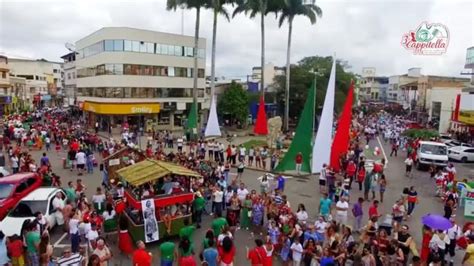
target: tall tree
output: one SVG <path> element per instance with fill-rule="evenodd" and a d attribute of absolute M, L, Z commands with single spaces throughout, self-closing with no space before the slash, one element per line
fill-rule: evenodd
<path fill-rule="evenodd" d="M 197 104 L 197 94 L 198 72 L 198 50 L 199 36 L 200 18 L 200 14 L 201 8 L 205 8 L 209 1 L 209 0 L 167 0 L 167 10 L 175 10 L 179 7 L 183 7 L 187 9 L 196 9 L 196 15 L 195 30 L 193 56 L 194 54 L 193 80 L 193 104 Z M 197 125 L 193 125 L 193 127 L 197 127 Z M 197 107 L 196 110 L 197 113 Z M 198 114 L 193 114 L 196 115 Z"/>
<path fill-rule="evenodd" d="M 318 17 L 322 17 L 322 10 L 315 4 L 315 0 L 306 1 L 304 0 L 284 0 L 284 4 L 282 6 L 280 14 L 279 23 L 279 27 L 281 27 L 285 21 L 288 21 L 288 38 L 287 43 L 286 66 L 286 72 L 285 95 L 285 113 L 284 120 L 285 129 L 288 130 L 289 120 L 289 102 L 290 80 L 290 64 L 291 46 L 293 23 L 294 18 L 299 15 L 307 17 L 310 20 L 311 24 L 315 24 Z"/>
<path fill-rule="evenodd" d="M 265 91 L 265 86 L 264 88 L 265 80 L 264 70 L 265 62 L 265 26 L 264 19 L 267 14 L 272 12 L 278 15 L 281 5 L 281 0 L 236 0 L 237 7 L 234 11 L 232 17 L 240 13 L 249 14 L 249 18 L 255 18 L 259 13 L 260 15 L 261 41 L 261 89 L 262 97 L 264 97 Z"/>
<path fill-rule="evenodd" d="M 220 14 L 224 16 L 227 20 L 228 21 L 230 21 L 230 17 L 225 5 L 229 3 L 233 3 L 235 1 L 229 0 L 210 0 L 210 1 L 207 6 L 213 10 L 213 32 L 212 39 L 211 66 L 211 95 L 214 96 L 215 84 L 215 62 L 216 50 L 217 28 L 217 22 L 218 14 Z"/>
<path fill-rule="evenodd" d="M 248 94 L 241 85 L 233 81 L 230 85 L 228 89 L 227 88 L 219 99 L 218 105 L 218 109 L 220 114 L 230 115 L 232 121 L 236 121 L 235 120 L 239 121 L 242 125 L 246 124 L 248 116 L 249 108 L 248 106 L 249 102 Z"/>

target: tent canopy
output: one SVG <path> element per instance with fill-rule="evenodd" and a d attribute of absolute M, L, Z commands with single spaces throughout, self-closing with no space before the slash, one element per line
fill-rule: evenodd
<path fill-rule="evenodd" d="M 134 186 L 139 186 L 150 181 L 156 180 L 164 177 L 171 174 L 186 176 L 197 177 L 202 176 L 196 172 L 175 164 L 165 162 L 151 159 L 148 159 L 121 169 L 116 172 L 121 177 L 128 183 Z"/>

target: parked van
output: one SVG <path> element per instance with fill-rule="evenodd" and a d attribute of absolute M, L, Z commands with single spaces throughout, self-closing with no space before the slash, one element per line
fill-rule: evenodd
<path fill-rule="evenodd" d="M 444 143 L 428 141 L 420 141 L 417 153 L 416 163 L 417 169 L 421 169 L 424 166 L 428 166 L 432 164 L 441 167 L 446 167 L 448 163 L 447 147 Z"/>

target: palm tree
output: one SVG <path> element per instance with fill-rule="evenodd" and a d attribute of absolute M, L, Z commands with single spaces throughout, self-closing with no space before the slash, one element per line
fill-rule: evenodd
<path fill-rule="evenodd" d="M 200 12 L 201 8 L 205 8 L 209 1 L 209 0 L 167 0 L 167 10 L 175 10 L 179 7 L 183 7 L 187 9 L 196 9 L 195 35 L 194 38 L 194 58 L 193 81 L 193 103 L 197 105 L 197 94 L 198 72 L 198 44 L 199 38 L 200 16 Z"/>
<path fill-rule="evenodd" d="M 280 1 L 282 0 L 237 0 L 237 7 L 234 11 L 232 17 L 233 17 L 239 13 L 249 13 L 249 18 L 255 18 L 260 13 L 261 38 L 261 89 L 262 97 L 264 97 L 264 90 L 265 78 L 264 74 L 265 56 L 265 26 L 264 19 L 267 14 L 271 12 L 277 14 L 281 6 Z"/>
<path fill-rule="evenodd" d="M 233 1 L 229 0 L 210 0 L 210 2 L 207 7 L 213 9 L 213 30 L 212 41 L 211 64 L 211 97 L 215 96 L 214 95 L 215 85 L 215 62 L 216 48 L 217 26 L 217 20 L 218 14 L 222 14 L 227 20 L 228 21 L 230 21 L 230 17 L 228 12 L 224 5 L 229 3 L 233 3 Z"/>
<path fill-rule="evenodd" d="M 286 68 L 285 103 L 285 129 L 288 130 L 289 118 L 289 98 L 290 76 L 290 62 L 291 46 L 291 42 L 293 23 L 294 17 L 298 15 L 302 15 L 306 17 L 310 20 L 311 24 L 315 24 L 318 17 L 322 17 L 322 10 L 315 4 L 315 0 L 284 0 L 284 3 L 279 20 L 279 27 L 281 27 L 286 19 L 289 27 L 288 36 L 287 50 L 286 61 Z"/>

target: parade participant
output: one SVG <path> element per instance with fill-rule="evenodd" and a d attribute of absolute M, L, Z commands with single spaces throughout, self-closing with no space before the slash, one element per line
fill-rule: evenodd
<path fill-rule="evenodd" d="M 384 194 L 386 190 L 387 185 L 387 181 L 385 175 L 386 174 L 382 174 L 378 182 L 379 186 L 380 202 L 383 203 L 384 195 Z"/>
<path fill-rule="evenodd" d="M 236 252 L 236 248 L 231 238 L 229 237 L 225 237 L 222 241 L 222 245 L 218 246 L 218 250 L 220 261 L 220 265 L 223 266 L 233 266 L 234 257 Z"/>
<path fill-rule="evenodd" d="M 410 156 L 408 156 L 405 160 L 404 162 L 406 166 L 406 175 L 407 177 L 411 177 L 411 173 L 413 164 L 414 163 L 412 157 Z"/>
<path fill-rule="evenodd" d="M 359 231 L 360 230 L 362 225 L 363 211 L 363 205 L 364 199 L 360 197 L 359 197 L 357 202 L 353 205 L 352 212 L 353 215 L 355 219 L 354 227 L 355 231 Z"/>
<path fill-rule="evenodd" d="M 451 265 L 454 265 L 454 260 L 456 253 L 456 247 L 458 239 L 462 236 L 462 232 L 461 228 L 457 225 L 455 221 L 455 217 L 451 217 L 450 220 L 452 224 L 452 227 L 450 228 L 445 232 L 449 238 L 449 243 L 446 250 L 450 257 L 450 261 L 449 261 Z"/>
<path fill-rule="evenodd" d="M 39 245 L 39 252 L 40 258 L 39 258 L 41 266 L 51 266 L 53 265 L 51 261 L 51 260 L 53 253 L 53 247 L 50 243 L 49 233 L 44 233 L 46 234 L 42 234 L 41 239 Z"/>
<path fill-rule="evenodd" d="M 319 207 L 319 214 L 327 218 L 329 214 L 330 214 L 332 201 L 331 200 L 328 196 L 328 194 L 323 194 L 323 195 L 320 200 Z"/>
<path fill-rule="evenodd" d="M 206 247 L 202 253 L 203 261 L 203 262 L 207 263 L 207 266 L 217 266 L 218 264 L 219 256 L 217 248 L 215 246 L 215 240 L 213 239 L 209 239 L 208 242 L 208 247 Z"/>
<path fill-rule="evenodd" d="M 297 175 L 300 175 L 302 165 L 303 161 L 303 157 L 301 152 L 298 152 L 295 158 L 296 170 Z"/>
<path fill-rule="evenodd" d="M 403 259 L 404 264 L 406 264 L 410 250 L 410 245 L 411 247 L 413 239 L 412 236 L 408 233 L 409 227 L 406 225 L 402 225 L 401 227 L 401 231 L 397 233 L 397 236 L 396 241 L 397 239 L 399 245 L 403 252 L 404 256 L 404 261 Z"/>
<path fill-rule="evenodd" d="M 362 191 L 362 187 L 363 187 L 362 185 L 365 179 L 366 179 L 366 175 L 365 166 L 361 166 L 358 171 L 357 174 L 357 181 L 359 185 L 359 191 Z"/>
<path fill-rule="evenodd" d="M 10 258 L 11 260 L 12 266 L 24 266 L 25 264 L 24 249 L 24 245 L 21 237 L 17 235 L 14 235 L 10 237 L 9 236 L 7 246 L 8 254 L 10 254 Z M 1 256 L 6 259 L 7 254 L 5 254 L 5 257 Z"/>
<path fill-rule="evenodd" d="M 347 225 L 348 211 L 349 205 L 347 201 L 346 197 L 341 197 L 339 201 L 336 204 L 336 222 L 340 224 Z"/>
<path fill-rule="evenodd" d="M 411 186 L 408 192 L 407 202 L 408 204 L 407 217 L 411 217 L 412 212 L 413 213 L 415 206 L 418 202 L 418 194 L 414 187 L 415 186 Z"/>
<path fill-rule="evenodd" d="M 40 234 L 37 230 L 36 223 L 32 222 L 28 224 L 27 228 L 27 232 L 25 237 L 26 243 L 26 249 L 28 261 L 28 265 L 35 266 L 39 266 L 39 244 L 41 240 Z"/>
<path fill-rule="evenodd" d="M 128 229 L 129 226 L 128 221 L 125 217 L 126 216 L 120 216 L 119 221 L 118 245 L 119 250 L 123 253 L 127 255 L 131 255 L 133 252 L 133 247 L 132 240 L 129 234 Z"/>
<path fill-rule="evenodd" d="M 132 259 L 133 266 L 151 266 L 152 264 L 152 254 L 149 252 L 147 252 L 146 247 L 144 242 L 140 240 L 141 241 L 137 241 L 136 246 L 137 246 L 137 250 L 135 250 L 133 254 Z M 163 264 L 166 265 L 168 264 Z"/>
<path fill-rule="evenodd" d="M 176 257 L 178 255 L 175 248 L 175 243 L 169 241 L 162 243 L 160 246 L 160 251 L 161 257 L 160 255 L 161 261 L 161 266 L 172 266 Z"/>
<path fill-rule="evenodd" d="M 205 201 L 202 195 L 199 191 L 195 193 L 195 198 L 192 205 L 193 205 L 194 218 L 196 223 L 196 226 L 198 229 L 201 228 L 202 216 L 205 205 Z"/>
<path fill-rule="evenodd" d="M 179 257 L 178 261 L 178 265 L 189 266 L 196 266 L 196 262 L 194 258 L 194 253 L 193 246 L 189 239 L 185 238 L 180 240 L 179 247 L 178 257 Z"/>

